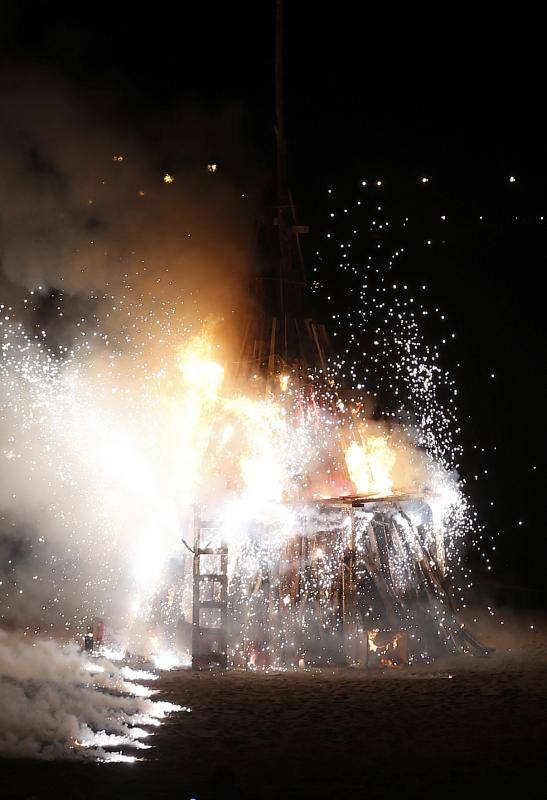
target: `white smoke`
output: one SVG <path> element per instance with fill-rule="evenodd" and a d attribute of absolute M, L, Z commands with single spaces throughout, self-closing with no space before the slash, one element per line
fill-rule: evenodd
<path fill-rule="evenodd" d="M 62 646 L 52 641 L 25 638 L 19 634 L 0 631 L 0 756 L 27 757 L 46 759 L 77 758 L 110 761 L 135 759 L 134 755 L 109 749 L 120 746 L 133 752 L 150 746 L 141 741 L 151 735 L 143 726 L 154 726 L 169 713 L 182 710 L 180 706 L 136 696 L 143 687 L 129 682 L 126 678 L 140 675 L 117 667 L 107 660 L 91 658 L 80 652 L 75 645 Z"/>
<path fill-rule="evenodd" d="M 217 298 L 234 297 L 247 264 L 248 214 L 242 195 L 249 195 L 250 187 L 228 179 L 225 168 L 212 178 L 206 169 L 206 141 L 218 149 L 217 140 L 224 141 L 221 154 L 241 165 L 244 154 L 236 152 L 235 140 L 246 141 L 236 115 L 224 118 L 191 108 L 180 112 L 181 135 L 177 143 L 178 165 L 173 168 L 174 182 L 166 186 L 159 162 L 173 163 L 174 155 L 149 149 L 121 124 L 116 113 L 108 114 L 56 75 L 22 69 L 17 76 L 0 70 L 0 290 L 17 300 L 16 287 L 57 289 L 71 295 L 81 294 L 85 306 L 89 292 L 118 288 L 128 272 L 134 282 L 158 289 L 158 277 L 167 287 L 163 295 L 172 299 L 182 287 L 195 290 L 205 285 L 210 296 L 221 283 Z M 231 124 L 232 136 L 224 136 Z"/>
<path fill-rule="evenodd" d="M 36 631 L 81 633 L 95 615 L 123 629 L 128 616 L 140 635 L 163 574 L 176 573 L 169 586 L 180 585 L 180 562 L 170 555 L 181 550 L 180 536 L 185 524 L 183 481 L 175 485 L 176 471 L 168 460 L 162 430 L 162 410 L 153 379 L 164 367 L 163 356 L 176 348 L 196 318 L 238 308 L 246 282 L 254 169 L 235 108 L 229 116 L 187 108 L 171 130 L 177 158 L 167 145 L 157 153 L 120 125 L 114 108 L 101 110 L 61 79 L 30 67 L 0 74 L 0 458 L 0 624 Z M 175 619 L 179 609 L 171 596 L 157 600 Z M 219 161 L 218 175 L 205 168 L 212 152 Z M 167 169 L 176 179 L 168 186 L 162 178 Z M 157 134 L 166 127 L 157 119 Z"/>

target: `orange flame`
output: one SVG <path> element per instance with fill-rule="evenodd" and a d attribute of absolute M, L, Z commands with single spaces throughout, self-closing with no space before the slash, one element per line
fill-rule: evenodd
<path fill-rule="evenodd" d="M 393 482 L 391 474 L 396 458 L 387 440 L 381 436 L 367 436 L 362 445 L 354 440 L 345 452 L 345 460 L 352 483 L 359 494 L 373 494 L 385 495 L 393 492 Z"/>
<path fill-rule="evenodd" d="M 177 365 L 182 374 L 186 386 L 198 393 L 203 399 L 211 402 L 216 399 L 224 378 L 224 368 L 211 358 L 212 344 L 205 334 L 192 340 L 189 345 L 181 349 L 178 354 Z"/>

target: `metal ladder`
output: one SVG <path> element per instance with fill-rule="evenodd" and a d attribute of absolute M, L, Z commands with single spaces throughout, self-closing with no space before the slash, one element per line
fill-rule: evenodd
<path fill-rule="evenodd" d="M 227 669 L 227 583 L 228 549 L 225 545 L 214 547 L 209 546 L 210 533 L 219 528 L 212 523 L 201 519 L 200 511 L 196 507 L 194 519 L 193 600 L 192 653 L 192 668 L 197 671 L 216 667 L 222 669 Z"/>

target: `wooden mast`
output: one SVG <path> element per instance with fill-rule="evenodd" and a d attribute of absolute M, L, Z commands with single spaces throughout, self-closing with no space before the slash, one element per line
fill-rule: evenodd
<path fill-rule="evenodd" d="M 326 372 L 326 353 L 330 348 L 325 327 L 312 319 L 302 251 L 298 236 L 309 231 L 307 226 L 297 224 L 296 213 L 288 182 L 287 143 L 285 105 L 285 17 L 283 0 L 276 0 L 275 41 L 275 118 L 276 156 L 274 209 L 257 229 L 257 273 L 254 281 L 256 289 L 255 301 L 256 307 L 250 324 L 247 328 L 240 358 L 236 366 L 236 378 L 244 379 L 250 374 L 260 373 L 266 377 L 266 392 L 271 388 L 272 378 L 281 370 L 296 368 L 303 376 L 310 368 L 317 367 Z"/>
<path fill-rule="evenodd" d="M 275 55 L 275 98 L 276 120 L 275 129 L 277 149 L 276 169 L 277 185 L 277 220 L 280 249 L 279 272 L 279 292 L 280 308 L 284 309 L 284 294 L 283 277 L 287 270 L 286 225 L 286 210 L 288 198 L 287 155 L 285 123 L 284 92 L 284 69 L 283 0 L 276 0 L 276 32 Z"/>
<path fill-rule="evenodd" d="M 285 61 L 284 44 L 284 0 L 276 0 L 276 38 L 275 67 L 276 151 L 276 187 L 277 191 L 276 214 L 276 222 L 278 230 L 280 256 L 279 261 L 279 287 L 280 315 L 286 318 L 287 314 L 298 316 L 304 312 L 302 305 L 307 287 L 303 260 L 298 242 L 298 234 L 307 231 L 307 226 L 297 226 L 295 212 L 288 184 L 287 147 L 285 116 L 285 76 L 284 65 Z M 281 323 L 286 327 L 284 318 Z"/>

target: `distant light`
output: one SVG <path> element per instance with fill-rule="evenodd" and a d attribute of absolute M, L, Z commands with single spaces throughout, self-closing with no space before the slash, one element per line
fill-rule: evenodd
<path fill-rule="evenodd" d="M 381 187 L 382 185 L 382 181 L 377 179 L 376 184 L 377 187 Z"/>
<path fill-rule="evenodd" d="M 516 178 L 514 176 L 510 176 L 509 178 L 509 182 L 512 183 L 516 182 Z"/>
<path fill-rule="evenodd" d="M 167 173 L 163 176 L 163 179 L 164 183 L 169 184 L 173 183 L 174 182 L 174 178 L 171 174 Z"/>
<path fill-rule="evenodd" d="M 113 161 L 116 162 L 121 162 L 124 160 L 124 156 L 120 154 L 113 156 Z"/>
<path fill-rule="evenodd" d="M 421 178 L 421 182 L 424 184 L 428 183 L 429 182 L 429 178 L 424 176 L 424 177 Z"/>
<path fill-rule="evenodd" d="M 363 180 L 362 182 L 362 186 L 366 186 L 366 184 L 367 186 L 366 181 Z"/>
<path fill-rule="evenodd" d="M 207 171 L 211 173 L 215 173 L 217 170 L 217 164 L 213 163 L 209 163 L 211 164 L 207 164 Z"/>
<path fill-rule="evenodd" d="M 441 218 L 443 221 L 446 220 L 446 215 L 441 215 Z"/>

